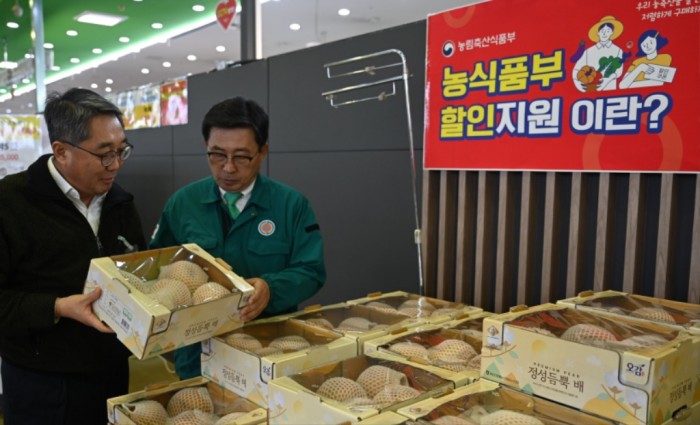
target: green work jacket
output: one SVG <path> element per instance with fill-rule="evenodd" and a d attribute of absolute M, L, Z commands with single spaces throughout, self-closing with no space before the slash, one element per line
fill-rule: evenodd
<path fill-rule="evenodd" d="M 167 202 L 149 246 L 154 249 L 194 242 L 215 257 L 220 257 L 232 266 L 234 272 L 244 278 L 260 277 L 268 283 L 271 295 L 270 302 L 262 315 L 269 316 L 295 311 L 299 303 L 311 297 L 322 287 L 326 279 L 322 239 L 315 215 L 308 200 L 298 191 L 258 174 L 250 199 L 235 222 L 231 221 L 222 202 L 219 189 L 211 176 L 190 184 L 176 191 Z M 187 361 L 182 359 L 182 352 L 175 354 L 178 372 L 182 378 L 199 375 L 199 344 L 194 344 Z"/>

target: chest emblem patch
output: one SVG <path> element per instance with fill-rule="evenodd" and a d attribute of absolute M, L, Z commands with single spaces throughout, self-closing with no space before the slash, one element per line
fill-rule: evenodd
<path fill-rule="evenodd" d="M 276 228 L 276 227 L 273 221 L 269 220 L 264 220 L 259 223 L 258 228 L 259 233 L 263 236 L 269 236 L 273 234 Z"/>

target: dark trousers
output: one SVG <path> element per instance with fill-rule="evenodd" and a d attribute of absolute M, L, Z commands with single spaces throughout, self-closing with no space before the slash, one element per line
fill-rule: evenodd
<path fill-rule="evenodd" d="M 68 374 L 43 372 L 24 368 L 10 363 L 3 359 L 0 374 L 2 378 L 4 425 L 107 425 L 106 399 L 128 393 L 128 360 L 124 360 L 123 364 L 111 364 L 99 373 L 87 374 Z"/>

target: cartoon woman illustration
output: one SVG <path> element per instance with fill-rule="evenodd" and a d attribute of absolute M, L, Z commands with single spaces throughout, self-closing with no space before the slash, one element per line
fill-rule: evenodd
<path fill-rule="evenodd" d="M 606 16 L 590 28 L 588 35 L 590 40 L 597 43 L 586 49 L 576 61 L 572 74 L 572 78 L 577 89 L 582 92 L 591 91 L 613 90 L 617 88 L 617 79 L 622 75 L 624 58 L 622 49 L 612 42 L 622 34 L 624 28 L 623 24 L 612 16 Z"/>
<path fill-rule="evenodd" d="M 631 64 L 623 78 L 620 82 L 620 88 L 640 87 L 659 86 L 664 84 L 664 81 L 648 79 L 647 77 L 655 72 L 657 68 L 655 65 L 666 67 L 670 66 L 672 58 L 670 54 L 659 54 L 658 51 L 665 47 L 669 42 L 667 38 L 661 36 L 657 30 L 649 30 L 642 33 L 638 41 L 638 46 L 639 50 L 636 55 L 637 59 Z"/>

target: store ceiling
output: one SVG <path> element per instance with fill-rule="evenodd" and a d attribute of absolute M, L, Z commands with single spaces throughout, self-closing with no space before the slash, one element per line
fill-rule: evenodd
<path fill-rule="evenodd" d="M 91 88 L 103 94 L 108 90 L 114 93 L 145 84 L 154 83 L 214 69 L 220 63 L 240 61 L 239 13 L 229 29 L 225 31 L 216 20 L 215 9 L 220 0 L 104 0 L 96 1 L 74 0 L 43 0 L 44 40 L 52 45 L 54 70 L 46 71 L 47 91 L 60 91 L 76 86 Z M 456 0 L 261 0 L 261 18 L 263 58 L 424 19 L 428 14 L 459 7 L 474 1 Z M 27 0 L 0 0 L 0 49 L 6 39 L 8 61 L 18 62 L 33 52 L 31 37 L 31 9 Z M 10 98 L 9 92 L 16 93 L 12 98 L 0 103 L 0 114 L 30 114 L 36 112 L 34 91 L 22 94 L 27 83 L 19 82 L 17 87 L 0 86 L 0 100 Z M 78 22 L 73 18 L 85 11 L 91 11 L 126 16 L 126 20 L 112 27 L 100 26 Z M 351 13 L 342 17 L 337 11 L 346 7 Z M 289 28 L 294 22 L 302 27 L 295 32 Z M 194 5 L 203 6 L 204 10 L 198 13 L 193 10 Z M 23 11 L 19 18 L 15 12 L 18 4 Z M 8 22 L 15 22 L 19 28 L 8 28 Z M 76 36 L 67 35 L 68 30 L 78 31 Z M 120 37 L 129 37 L 129 42 L 119 42 Z M 188 55 L 195 55 L 197 60 L 187 60 Z M 154 23 L 162 24 L 162 28 L 153 28 Z M 170 62 L 170 67 L 164 67 L 163 62 Z"/>

